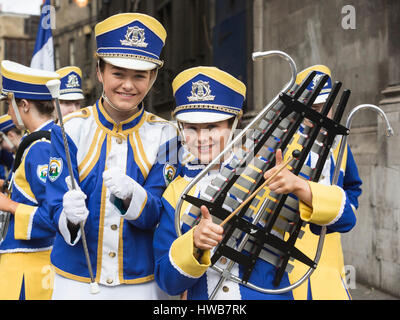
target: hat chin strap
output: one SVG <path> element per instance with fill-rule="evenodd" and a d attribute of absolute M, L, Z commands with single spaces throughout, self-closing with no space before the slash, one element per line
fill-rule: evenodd
<path fill-rule="evenodd" d="M 18 107 L 16 103 L 14 94 L 12 93 L 8 93 L 8 96 L 11 100 L 11 104 L 14 110 L 15 115 L 17 120 L 18 127 L 22 130 L 26 130 L 25 124 L 23 123 Z"/>

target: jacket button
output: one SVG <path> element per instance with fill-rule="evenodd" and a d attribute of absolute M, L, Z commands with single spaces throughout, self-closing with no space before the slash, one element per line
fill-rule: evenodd
<path fill-rule="evenodd" d="M 118 137 L 116 140 L 117 143 L 120 144 L 121 144 L 123 140 L 121 140 L 123 139 Z"/>
<path fill-rule="evenodd" d="M 114 225 L 111 225 L 111 229 L 114 231 L 118 229 L 118 226 L 116 224 L 112 224 Z"/>
<path fill-rule="evenodd" d="M 227 286 L 223 286 L 223 289 L 222 287 L 223 292 L 229 292 L 229 287 Z"/>
<path fill-rule="evenodd" d="M 109 256 L 112 258 L 114 258 L 116 255 L 116 253 L 114 252 L 109 252 Z"/>
<path fill-rule="evenodd" d="M 113 279 L 111 278 L 107 278 L 107 281 L 106 279 L 107 284 L 112 284 L 113 283 Z"/>

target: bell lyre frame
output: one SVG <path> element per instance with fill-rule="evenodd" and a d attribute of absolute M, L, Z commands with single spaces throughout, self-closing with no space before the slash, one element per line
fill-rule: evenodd
<path fill-rule="evenodd" d="M 294 174 L 302 174 L 314 181 L 318 181 L 336 135 L 347 135 L 349 130 L 339 124 L 350 94 L 350 90 L 344 90 L 333 119 L 327 117 L 331 107 L 341 87 L 341 82 L 336 82 L 320 114 L 311 108 L 311 106 L 329 78 L 328 75 L 317 75 L 314 70 L 300 85 L 294 85 L 297 74 L 295 63 L 287 54 L 279 51 L 254 52 L 253 59 L 277 55 L 286 59 L 291 64 L 292 78 L 280 94 L 276 96 L 246 128 L 185 188 L 175 211 L 175 230 L 180 237 L 182 201 L 187 201 L 198 208 L 204 204 L 215 218 L 223 220 L 232 213 L 224 205 L 232 209 L 244 207 L 229 221 L 224 238 L 216 248 L 211 259 L 213 269 L 222 275 L 209 299 L 213 299 L 224 281 L 228 279 L 237 282 L 264 293 L 279 294 L 292 290 L 310 276 L 319 261 L 323 245 L 326 229 L 322 228 L 315 258 L 311 260 L 295 247 L 296 238 L 301 237 L 303 222 L 298 215 L 298 203 L 286 195 L 280 195 L 270 192 L 267 197 L 257 199 L 245 206 L 239 206 L 240 202 L 244 203 L 251 191 L 261 184 L 262 173 L 274 166 L 274 153 L 277 148 L 284 150 L 297 144 L 303 152 L 291 169 Z M 273 286 L 278 286 L 285 272 L 290 269 L 289 259 L 294 258 L 311 267 L 300 280 L 285 288 L 262 288 L 248 282 L 258 257 L 278 267 Z M 233 150 L 234 146 L 251 128 L 257 128 L 243 146 L 245 151 L 241 156 L 237 148 L 234 153 L 239 160 L 229 168 L 225 167 L 221 170 L 220 177 L 215 178 L 205 192 L 209 199 L 201 195 L 199 199 L 188 195 L 189 190 L 228 152 Z M 311 149 L 320 156 L 314 171 L 304 163 Z M 235 263 L 243 266 L 244 272 L 241 280 L 232 274 L 231 270 Z M 313 123 L 301 137 L 297 133 L 305 117 Z M 230 260 L 225 270 L 215 264 L 222 255 Z M 276 235 L 275 226 L 290 235 L 287 241 Z M 197 222 L 187 215 L 183 220 L 192 227 Z M 237 174 L 236 169 L 244 169 L 243 173 Z M 249 255 L 242 254 L 242 249 L 251 254 Z M 299 136 L 294 144 L 293 140 L 295 135 Z M 254 203 L 262 203 L 257 209 Z M 247 220 L 249 212 L 252 223 Z M 311 90 L 307 90 L 312 81 Z M 228 194 L 233 195 L 234 201 Z M 270 201 L 270 197 L 277 199 Z M 244 162 L 250 159 L 250 163 Z M 241 238 L 243 231 L 245 235 Z"/>

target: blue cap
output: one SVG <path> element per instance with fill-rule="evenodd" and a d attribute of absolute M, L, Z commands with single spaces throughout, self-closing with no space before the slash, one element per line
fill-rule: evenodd
<path fill-rule="evenodd" d="M 193 123 L 202 123 L 223 121 L 232 117 L 242 115 L 242 108 L 246 93 L 246 85 L 228 73 L 221 70 L 215 67 L 195 67 L 186 70 L 177 75 L 172 83 L 173 91 L 176 103 L 176 107 L 173 113 L 175 117 L 178 121 Z"/>
<path fill-rule="evenodd" d="M 97 45 L 97 55 L 108 63 L 113 65 L 119 67 L 137 70 L 150 70 L 162 67 L 163 62 L 160 58 L 161 51 L 165 43 L 166 35 L 166 30 L 157 20 L 150 16 L 138 13 L 121 13 L 110 17 L 99 23 L 95 27 L 95 34 Z"/>
<path fill-rule="evenodd" d="M 60 75 L 61 79 L 60 78 L 61 83 L 60 88 L 60 95 L 59 99 L 64 100 L 79 100 L 84 99 L 83 91 L 81 87 L 82 83 L 82 73 L 80 68 L 75 66 L 68 66 L 55 71 Z"/>

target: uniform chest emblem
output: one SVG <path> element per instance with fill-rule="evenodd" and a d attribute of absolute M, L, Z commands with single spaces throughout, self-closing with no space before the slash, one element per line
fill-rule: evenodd
<path fill-rule="evenodd" d="M 48 172 L 48 165 L 46 164 L 44 165 L 38 165 L 37 168 L 36 172 L 39 179 L 44 183 L 45 183 L 47 178 Z"/>
<path fill-rule="evenodd" d="M 68 88 L 73 88 L 78 87 L 80 86 L 78 77 L 76 75 L 72 74 L 68 76 L 68 80 L 66 86 Z"/>
<path fill-rule="evenodd" d="M 50 160 L 48 168 L 48 177 L 51 182 L 54 182 L 60 175 L 62 171 L 63 167 L 63 162 L 61 158 L 55 158 L 51 157 Z"/>
<path fill-rule="evenodd" d="M 199 101 L 213 101 L 215 97 L 214 95 L 211 95 L 211 89 L 208 81 L 198 80 L 200 81 L 193 82 L 192 85 L 191 96 L 187 97 L 190 102 Z"/>
<path fill-rule="evenodd" d="M 163 175 L 164 173 L 164 179 L 167 186 L 171 183 L 175 176 L 176 172 L 176 168 L 172 165 L 168 163 L 167 162 L 164 166 Z"/>
<path fill-rule="evenodd" d="M 145 42 L 145 31 L 144 29 L 137 26 L 133 26 L 135 27 L 128 27 L 127 31 L 125 35 L 125 39 L 120 41 L 122 45 L 136 47 L 146 48 L 149 44 Z"/>

